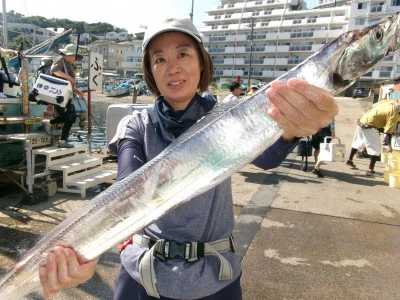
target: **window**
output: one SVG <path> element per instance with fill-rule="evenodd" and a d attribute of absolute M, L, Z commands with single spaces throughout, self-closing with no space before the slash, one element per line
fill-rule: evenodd
<path fill-rule="evenodd" d="M 360 26 L 366 25 L 365 24 L 365 19 L 356 18 L 355 23 L 355 25 Z"/>
<path fill-rule="evenodd" d="M 392 0 L 391 3 L 392 6 L 400 6 L 400 0 Z"/>
<path fill-rule="evenodd" d="M 307 21 L 307 23 L 316 23 L 316 21 L 317 17 L 313 16 L 315 17 L 310 17 Z"/>
<path fill-rule="evenodd" d="M 378 2 L 380 3 L 371 3 L 371 12 L 382 12 L 382 8 L 384 3 L 382 2 Z"/>
<path fill-rule="evenodd" d="M 381 66 L 379 72 L 380 70 L 380 77 L 390 77 L 392 71 L 392 67 L 389 67 Z"/>
<path fill-rule="evenodd" d="M 297 18 L 299 19 L 293 19 L 293 24 L 301 24 L 302 20 L 302 18 Z"/>
<path fill-rule="evenodd" d="M 289 57 L 288 62 L 288 64 L 292 64 L 296 65 L 300 63 L 302 61 L 300 57 L 301 56 L 292 56 L 294 57 Z"/>

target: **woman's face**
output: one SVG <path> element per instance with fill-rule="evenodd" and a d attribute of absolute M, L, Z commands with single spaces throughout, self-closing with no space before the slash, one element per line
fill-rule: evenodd
<path fill-rule="evenodd" d="M 76 62 L 75 61 L 75 55 L 65 55 L 64 58 L 67 62 L 72 63 Z"/>
<path fill-rule="evenodd" d="M 202 68 L 196 46 L 193 40 L 185 34 L 178 32 L 168 32 L 159 35 L 153 39 L 149 47 L 150 64 L 151 70 L 160 93 L 164 98 L 172 107 L 176 111 L 185 109 L 195 94 L 199 84 Z"/>

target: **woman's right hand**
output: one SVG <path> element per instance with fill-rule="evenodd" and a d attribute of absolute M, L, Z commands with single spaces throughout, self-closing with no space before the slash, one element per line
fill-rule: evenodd
<path fill-rule="evenodd" d="M 59 246 L 57 246 L 54 250 L 48 254 L 45 266 L 41 266 L 39 270 L 39 275 L 44 297 L 47 299 L 54 297 L 58 292 L 64 289 L 77 286 L 89 280 L 94 274 L 98 262 L 98 258 L 87 262 L 83 262 L 72 249 Z"/>

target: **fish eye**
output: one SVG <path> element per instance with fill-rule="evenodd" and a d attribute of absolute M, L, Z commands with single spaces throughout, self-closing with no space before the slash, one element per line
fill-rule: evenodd
<path fill-rule="evenodd" d="M 382 40 L 383 36 L 383 32 L 381 27 L 376 27 L 374 31 L 374 39 L 378 42 L 380 42 Z"/>

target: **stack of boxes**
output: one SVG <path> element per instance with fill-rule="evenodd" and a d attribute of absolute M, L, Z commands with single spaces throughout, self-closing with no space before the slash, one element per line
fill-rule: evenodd
<path fill-rule="evenodd" d="M 400 152 L 394 151 L 390 153 L 384 151 L 381 155 L 381 161 L 387 164 L 384 173 L 384 182 L 388 183 L 390 187 L 399 188 L 400 188 Z"/>

